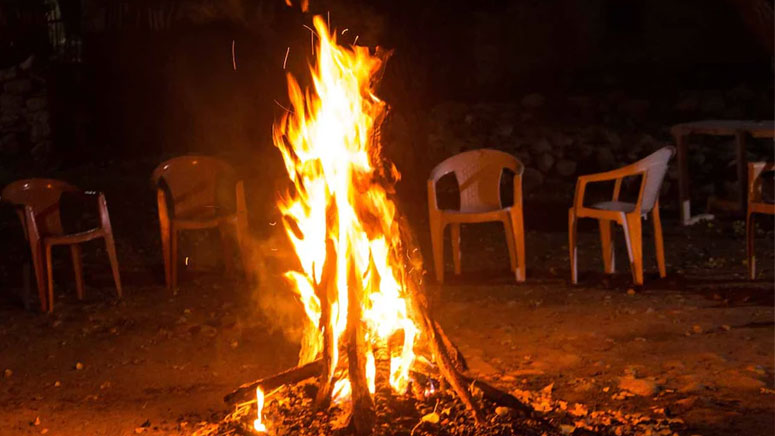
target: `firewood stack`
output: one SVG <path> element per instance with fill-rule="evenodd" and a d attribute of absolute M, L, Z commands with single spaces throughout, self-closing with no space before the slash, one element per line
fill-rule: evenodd
<path fill-rule="evenodd" d="M 349 380 L 351 388 L 351 412 L 348 429 L 355 435 L 371 435 L 375 422 L 374 400 L 369 388 L 366 375 L 366 359 L 368 346 L 363 331 L 360 295 L 361 280 L 354 274 L 352 264 L 348 270 L 348 316 L 344 339 L 338 350 L 340 357 L 336 368 L 331 364 L 334 352 L 333 325 L 331 318 L 331 305 L 336 296 L 333 266 L 337 263 L 333 242 L 327 242 L 327 257 L 321 278 L 315 289 L 321 303 L 320 330 L 324 345 L 321 355 L 317 359 L 277 374 L 244 384 L 226 396 L 223 401 L 233 405 L 250 399 L 258 387 L 264 392 L 274 390 L 281 386 L 294 384 L 314 377 L 318 379 L 318 389 L 314 403 L 318 410 L 325 411 L 331 404 L 336 375 L 344 374 Z M 479 389 L 484 397 L 496 404 L 523 412 L 527 416 L 533 416 L 534 410 L 511 395 L 483 382 L 464 375 L 467 368 L 464 356 L 430 314 L 428 301 L 422 289 L 422 262 L 407 223 L 401 220 L 406 267 L 402 271 L 409 271 L 403 279 L 407 297 L 410 302 L 414 321 L 422 330 L 421 340 L 415 344 L 417 358 L 411 372 L 415 377 L 433 380 L 450 386 L 478 424 L 482 423 L 483 414 L 472 397 L 471 388 Z M 377 385 L 376 394 L 390 393 L 387 381 L 389 376 L 385 356 L 390 356 L 390 344 L 379 344 L 380 349 L 375 351 L 377 362 Z"/>

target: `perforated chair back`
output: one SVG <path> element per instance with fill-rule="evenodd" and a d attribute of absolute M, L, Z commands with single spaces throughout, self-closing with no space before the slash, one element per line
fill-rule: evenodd
<path fill-rule="evenodd" d="M 667 146 L 660 149 L 643 159 L 631 165 L 638 171 L 645 171 L 643 182 L 646 185 L 642 188 L 641 209 L 641 213 L 647 213 L 652 210 L 658 198 L 663 181 L 667 171 L 669 161 L 675 153 L 675 147 L 671 146 Z"/>
<path fill-rule="evenodd" d="M 465 212 L 478 212 L 501 209 L 503 207 L 501 203 L 500 186 L 504 169 L 509 169 L 518 176 L 522 175 L 524 167 L 518 159 L 508 153 L 491 149 L 480 149 L 461 153 L 445 160 L 436 166 L 431 172 L 430 179 L 435 183 L 442 177 L 450 173 L 454 173 L 460 191 L 460 211 Z"/>

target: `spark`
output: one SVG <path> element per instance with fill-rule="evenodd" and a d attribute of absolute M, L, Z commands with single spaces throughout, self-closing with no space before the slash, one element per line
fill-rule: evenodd
<path fill-rule="evenodd" d="M 283 70 L 285 70 L 287 61 L 289 55 L 290 47 L 287 47 L 286 53 L 285 56 L 283 63 Z"/>
<path fill-rule="evenodd" d="M 235 71 L 237 70 L 235 52 L 235 40 L 232 40 L 231 50 L 232 52 L 232 56 L 233 70 Z"/>
<path fill-rule="evenodd" d="M 273 101 L 280 107 L 286 111 L 290 113 L 293 113 L 293 110 L 286 107 L 281 104 L 275 99 Z"/>

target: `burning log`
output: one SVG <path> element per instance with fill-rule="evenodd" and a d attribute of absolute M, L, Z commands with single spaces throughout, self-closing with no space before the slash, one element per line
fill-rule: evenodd
<path fill-rule="evenodd" d="M 449 339 L 438 322 L 434 320 L 434 324 L 438 333 L 442 340 L 446 350 L 454 364 L 455 368 L 459 371 L 467 371 L 468 367 L 467 363 L 463 355 L 456 345 Z"/>
<path fill-rule="evenodd" d="M 280 373 L 251 382 L 243 384 L 238 388 L 224 397 L 224 401 L 230 404 L 234 404 L 242 402 L 255 395 L 257 386 L 264 391 L 270 391 L 284 385 L 295 384 L 302 381 L 319 375 L 323 366 L 322 359 L 318 359 L 306 364 L 286 370 Z"/>
<path fill-rule="evenodd" d="M 332 239 L 326 239 L 326 257 L 320 281 L 317 285 L 316 292 L 321 302 L 321 309 L 320 326 L 323 338 L 322 361 L 323 368 L 320 376 L 319 389 L 315 401 L 315 405 L 318 410 L 324 410 L 329 406 L 334 385 L 333 380 L 335 369 L 333 362 L 333 356 L 336 347 L 331 319 L 331 305 L 335 297 L 335 284 L 336 253 Z"/>
<path fill-rule="evenodd" d="M 410 296 L 409 300 L 413 307 L 413 311 L 428 338 L 428 344 L 433 355 L 433 360 L 438 366 L 441 376 L 448 382 L 469 411 L 473 414 L 474 418 L 478 424 L 482 422 L 482 413 L 474 403 L 466 383 L 449 354 L 442 338 L 443 332 L 436 322 L 432 320 L 428 312 L 427 300 L 420 292 L 418 286 L 412 279 L 412 274 L 407 274 L 410 291 Z"/>
<path fill-rule="evenodd" d="M 348 292 L 348 312 L 346 333 L 347 341 L 347 351 L 349 363 L 349 379 L 351 386 L 352 412 L 350 425 L 356 435 L 367 435 L 371 433 L 375 422 L 374 406 L 369 389 L 366 373 L 366 360 L 368 352 L 361 326 L 362 320 L 362 304 L 361 300 L 362 290 L 360 286 L 361 281 L 356 272 L 352 259 L 349 263 Z"/>

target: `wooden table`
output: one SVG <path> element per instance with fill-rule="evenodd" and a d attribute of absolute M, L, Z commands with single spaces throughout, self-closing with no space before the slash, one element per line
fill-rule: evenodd
<path fill-rule="evenodd" d="M 738 120 L 705 120 L 674 125 L 670 130 L 675 139 L 678 151 L 679 179 L 679 203 L 682 225 L 690 225 L 704 219 L 712 219 L 713 215 L 705 214 L 692 217 L 690 205 L 688 164 L 688 136 L 693 135 L 734 136 L 736 140 L 736 164 L 740 198 L 739 203 L 740 210 L 745 210 L 747 186 L 747 174 L 746 141 L 748 136 L 755 138 L 775 138 L 775 121 L 770 120 L 764 121 Z"/>

